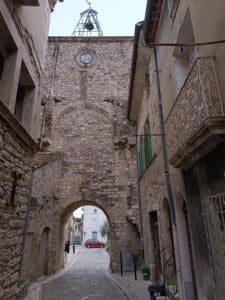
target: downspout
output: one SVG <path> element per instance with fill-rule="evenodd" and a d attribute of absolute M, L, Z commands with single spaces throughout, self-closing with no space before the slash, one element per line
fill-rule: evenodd
<path fill-rule="evenodd" d="M 28 225 L 30 209 L 31 200 L 32 196 L 33 183 L 34 175 L 34 169 L 32 169 L 32 172 L 29 185 L 28 195 L 27 206 L 24 223 L 23 232 L 22 248 L 21 251 L 20 265 L 19 270 L 19 278 L 21 278 L 22 266 L 23 259 L 24 253 L 25 244 L 26 240 L 26 236 Z"/>

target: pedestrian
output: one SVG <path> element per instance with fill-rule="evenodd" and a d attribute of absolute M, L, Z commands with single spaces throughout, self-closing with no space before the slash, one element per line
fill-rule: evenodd
<path fill-rule="evenodd" d="M 67 253 L 71 252 L 70 251 L 70 241 L 69 240 L 65 243 L 65 247 L 64 251 Z"/>
<path fill-rule="evenodd" d="M 73 255 L 75 252 L 75 244 L 73 244 Z"/>
<path fill-rule="evenodd" d="M 69 254 L 70 246 L 70 241 L 68 241 L 70 240 L 66 241 L 64 248 L 64 253 L 65 253 L 64 257 L 65 259 L 65 263 L 67 263 L 67 254 Z"/>

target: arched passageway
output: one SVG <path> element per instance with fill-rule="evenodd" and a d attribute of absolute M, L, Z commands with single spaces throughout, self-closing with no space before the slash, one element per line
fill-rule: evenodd
<path fill-rule="evenodd" d="M 140 257 L 140 247 L 138 205 L 136 197 L 136 168 L 135 125 L 127 121 L 127 94 L 126 83 L 129 79 L 129 64 L 124 64 L 124 56 L 120 54 L 122 50 L 124 55 L 132 50 L 133 40 L 129 38 L 101 39 L 97 41 L 89 40 L 88 44 L 84 41 L 79 41 L 69 38 L 53 40 L 49 40 L 48 51 L 46 59 L 46 73 L 44 78 L 46 93 L 44 100 L 45 104 L 44 136 L 50 141 L 42 153 L 38 153 L 36 158 L 28 225 L 26 234 L 36 238 L 31 244 L 32 250 L 31 255 L 27 255 L 23 262 L 25 269 L 32 269 L 28 279 L 34 279 L 35 265 L 42 230 L 46 227 L 51 228 L 51 239 L 49 247 L 49 254 L 48 275 L 52 274 L 62 269 L 64 264 L 63 257 L 66 222 L 74 210 L 83 205 L 93 205 L 102 209 L 107 216 L 110 226 L 111 253 L 110 258 L 110 267 L 113 272 L 118 272 L 120 268 L 120 251 L 128 251 Z M 90 68 L 80 65 L 80 56 L 84 50 L 94 54 L 93 63 Z M 113 63 L 107 64 L 105 53 L 112 53 Z"/>
<path fill-rule="evenodd" d="M 63 212 L 60 219 L 59 229 L 58 250 L 57 259 L 56 259 L 59 263 L 59 269 L 63 268 L 65 263 L 64 255 L 65 245 L 66 241 L 70 240 L 70 243 L 74 243 L 70 239 L 70 235 L 68 233 L 68 227 L 70 218 L 74 211 L 75 211 L 79 208 L 84 207 L 89 208 L 93 208 L 94 212 L 96 207 L 97 208 L 102 212 L 109 225 L 109 228 L 113 228 L 108 215 L 106 211 L 98 204 L 92 201 L 79 201 L 73 203 L 66 208 Z M 82 244 L 84 245 L 86 240 L 89 239 L 98 239 L 99 241 L 99 233 L 96 226 L 95 226 L 91 233 L 87 232 L 83 229 L 82 232 Z M 110 257 L 110 261 L 111 263 L 111 259 L 110 250 L 109 252 Z"/>

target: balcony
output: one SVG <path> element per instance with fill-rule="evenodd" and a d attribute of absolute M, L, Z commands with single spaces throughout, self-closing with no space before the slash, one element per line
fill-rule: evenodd
<path fill-rule="evenodd" d="M 219 142 L 225 138 L 225 121 L 223 107 L 219 90 L 214 57 L 205 57 L 203 58 L 197 58 L 188 75 L 174 103 L 166 120 L 166 129 L 169 158 L 171 164 L 175 167 L 183 169 L 188 169 L 211 150 L 216 147 Z"/>

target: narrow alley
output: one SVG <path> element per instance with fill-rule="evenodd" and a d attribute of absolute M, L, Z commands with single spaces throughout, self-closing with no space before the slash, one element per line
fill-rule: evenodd
<path fill-rule="evenodd" d="M 76 253 L 74 254 L 70 252 L 66 266 L 62 271 L 54 275 L 41 280 L 39 283 L 33 285 L 30 290 L 27 297 L 23 300 L 84 300 L 88 299 L 99 300 L 103 299 L 114 300 L 124 300 L 128 299 L 135 300 L 141 299 L 142 300 L 148 300 L 147 283 L 140 279 L 139 275 L 138 280 L 134 282 L 133 273 L 124 274 L 124 278 L 121 278 L 119 274 L 113 274 L 109 272 L 109 256 L 105 249 L 87 249 L 81 246 L 76 246 Z"/>
<path fill-rule="evenodd" d="M 225 37 L 225 1 L 195 0 L 116 0 L 112 1 L 94 0 L 0 0 L 0 300 L 166 300 L 225 300 L 224 268 L 225 264 Z"/>

